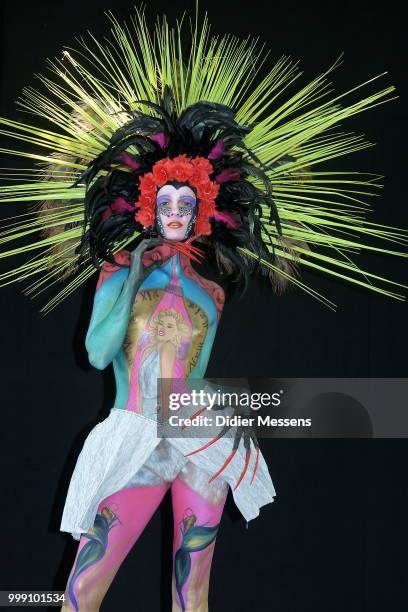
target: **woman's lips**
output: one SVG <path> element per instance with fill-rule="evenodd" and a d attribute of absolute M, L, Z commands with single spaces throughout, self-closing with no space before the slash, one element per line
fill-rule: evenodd
<path fill-rule="evenodd" d="M 181 228 L 183 224 L 177 221 L 173 221 L 169 223 L 168 222 L 167 227 L 173 229 L 177 229 Z"/>

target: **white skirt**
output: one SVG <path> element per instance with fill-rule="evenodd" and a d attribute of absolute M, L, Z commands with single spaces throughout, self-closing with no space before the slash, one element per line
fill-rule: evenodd
<path fill-rule="evenodd" d="M 234 488 L 245 465 L 245 450 L 242 439 L 234 457 L 220 476 L 209 485 L 208 481 L 222 466 L 232 450 L 233 437 L 222 438 L 206 449 L 187 458 L 187 454 L 208 442 L 210 438 L 158 438 L 157 433 L 157 422 L 142 415 L 125 410 L 113 408 L 106 419 L 94 427 L 86 439 L 72 476 L 62 516 L 61 531 L 68 532 L 76 539 L 93 526 L 99 504 L 106 498 L 119 490 L 135 486 L 146 486 L 172 481 L 182 474 L 187 483 L 189 477 L 193 487 L 210 500 L 223 493 L 228 484 L 231 488 L 235 502 L 247 522 L 258 516 L 260 507 L 274 501 L 275 490 L 264 459 L 260 453 L 255 478 L 251 481 L 256 454 L 252 451 L 247 473 L 237 488 Z"/>

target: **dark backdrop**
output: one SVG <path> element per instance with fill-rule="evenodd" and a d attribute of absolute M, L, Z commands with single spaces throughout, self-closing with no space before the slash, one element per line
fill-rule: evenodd
<path fill-rule="evenodd" d="M 246 528 L 230 500 L 220 531 L 213 568 L 210 604 L 215 612 L 236 612 L 246 610 L 292 612 L 406 610 L 408 599 L 403 585 L 406 574 L 406 521 L 408 506 L 406 481 L 407 441 L 395 440 L 264 440 L 262 445 L 277 491 L 277 500 Z M 57 532 L 69 478 L 85 436 L 96 422 L 107 415 L 113 399 L 112 372 L 101 373 L 88 367 L 83 342 L 94 286 L 92 282 L 44 319 L 39 313 L 39 307 L 11 286 L 1 290 L 2 343 L 1 512 L 1 589 L 63 589 L 75 552 L 75 542 Z M 241 36 L 258 35 L 272 48 L 271 61 L 284 53 L 300 59 L 308 79 L 325 69 L 344 51 L 346 64 L 333 75 L 340 91 L 385 70 L 390 71 L 383 84 L 396 84 L 401 100 L 362 115 L 349 124 L 378 142 L 378 146 L 338 162 L 339 169 L 351 167 L 386 174 L 385 188 L 374 218 L 380 222 L 407 226 L 405 187 L 406 157 L 403 124 L 406 105 L 404 63 L 405 24 L 394 2 L 377 7 L 369 2 L 244 2 L 207 0 L 200 3 L 209 10 L 214 33 L 229 31 Z M 317 288 L 340 305 L 335 314 L 297 290 L 278 300 L 262 283 L 254 284 L 244 299 L 227 304 L 215 343 L 208 373 L 219 376 L 406 377 L 407 305 L 324 279 L 307 275 Z M 24 115 L 14 109 L 13 102 L 25 84 L 33 82 L 32 74 L 43 69 L 45 58 L 60 53 L 60 47 L 89 29 L 101 38 L 108 27 L 102 11 L 112 8 L 119 19 L 130 13 L 132 2 L 71 1 L 67 2 L 4 2 L 2 12 L 2 114 L 24 120 Z M 169 611 L 171 526 L 168 500 L 155 516 L 122 568 L 103 605 L 103 610 Z M 406 283 L 407 277 L 403 259 L 364 257 L 362 264 Z M 152 16 L 165 10 L 172 17 L 193 6 L 193 1 L 165 3 L 151 0 L 146 11 Z"/>

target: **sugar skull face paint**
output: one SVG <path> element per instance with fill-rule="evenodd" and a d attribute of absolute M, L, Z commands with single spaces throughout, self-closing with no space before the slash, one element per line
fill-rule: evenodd
<path fill-rule="evenodd" d="M 197 201 L 195 193 L 188 185 L 184 185 L 178 188 L 171 184 L 166 184 L 157 192 L 156 207 L 156 220 L 161 235 L 170 240 L 183 240 L 189 237 L 195 222 L 197 210 Z"/>

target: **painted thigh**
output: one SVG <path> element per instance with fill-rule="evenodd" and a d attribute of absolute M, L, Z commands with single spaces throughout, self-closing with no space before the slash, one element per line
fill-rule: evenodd
<path fill-rule="evenodd" d="M 173 573 L 173 612 L 206 612 L 208 608 L 208 592 L 211 564 L 215 545 L 215 541 L 227 494 L 215 505 L 211 503 L 178 478 L 172 484 L 172 499 L 174 518 Z"/>
<path fill-rule="evenodd" d="M 102 501 L 98 508 L 93 528 L 81 537 L 75 561 L 68 582 L 66 592 L 66 601 L 62 609 L 64 611 L 73 610 L 79 612 L 97 612 L 104 596 L 121 564 L 137 540 L 164 496 L 168 488 L 167 483 L 162 485 L 130 488 L 119 491 Z"/>

